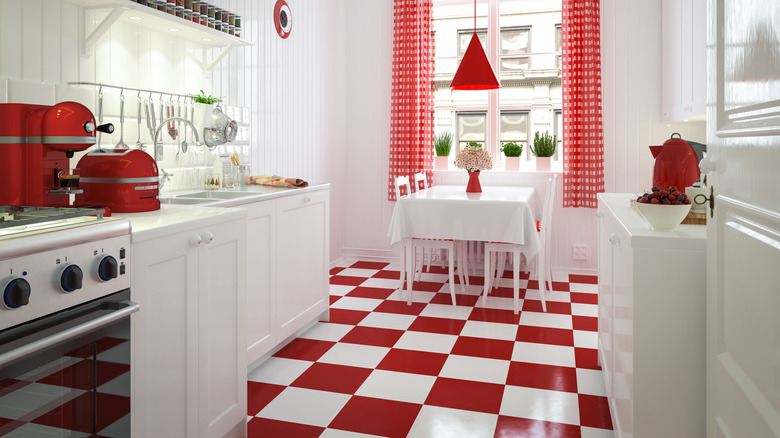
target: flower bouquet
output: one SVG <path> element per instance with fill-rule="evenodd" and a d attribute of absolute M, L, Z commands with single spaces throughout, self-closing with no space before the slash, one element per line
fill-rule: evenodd
<path fill-rule="evenodd" d="M 479 171 L 492 169 L 493 163 L 493 159 L 490 153 L 481 147 L 477 146 L 467 146 L 460 151 L 457 156 L 454 165 L 458 168 L 467 170 L 469 173 L 469 180 L 466 191 L 469 192 L 481 192 L 481 187 L 479 181 Z"/>

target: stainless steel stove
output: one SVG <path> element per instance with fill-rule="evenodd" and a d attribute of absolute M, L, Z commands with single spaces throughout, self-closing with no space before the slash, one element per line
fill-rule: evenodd
<path fill-rule="evenodd" d="M 0 366 L 0 387 L 6 388 L 0 394 L 0 436 L 12 432 L 23 434 L 77 432 L 97 434 L 109 427 L 110 432 L 129 424 L 130 315 L 140 308 L 130 301 L 130 221 L 105 217 L 103 210 L 76 208 L 42 207 L 0 207 Z M 122 378 L 113 383 L 123 388 L 112 387 L 110 395 L 100 391 L 102 373 L 98 371 L 110 363 L 111 367 L 124 370 Z M 126 410 L 106 412 L 106 408 L 118 396 Z M 43 398 L 40 403 L 31 402 L 35 397 Z"/>

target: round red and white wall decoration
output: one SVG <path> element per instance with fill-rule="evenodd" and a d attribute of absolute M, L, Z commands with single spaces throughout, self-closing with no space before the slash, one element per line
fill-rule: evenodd
<path fill-rule="evenodd" d="M 291 13 L 289 6 L 284 0 L 277 0 L 274 9 L 274 23 L 277 32 L 281 38 L 286 39 L 290 33 L 292 24 Z"/>

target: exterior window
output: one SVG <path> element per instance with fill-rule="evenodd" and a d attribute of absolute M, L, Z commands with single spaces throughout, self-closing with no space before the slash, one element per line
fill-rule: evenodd
<path fill-rule="evenodd" d="M 530 67 L 529 56 L 516 56 L 529 53 L 530 43 L 530 28 L 515 28 L 513 29 L 501 29 L 501 44 L 500 48 L 501 54 L 501 75 L 515 75 L 519 74 L 524 70 Z"/>
<path fill-rule="evenodd" d="M 563 135 L 562 133 L 563 129 L 562 124 L 563 126 L 562 111 L 560 110 L 555 110 L 553 114 L 553 131 L 557 138 L 557 142 L 555 154 L 553 158 L 556 162 L 561 159 L 564 145 L 563 144 Z"/>
<path fill-rule="evenodd" d="M 462 30 L 458 31 L 458 56 L 461 57 L 465 54 L 467 48 L 472 38 L 474 32 L 472 28 L 471 30 Z M 480 41 L 484 49 L 487 53 L 487 30 L 481 29 L 477 29 L 477 34 Z"/>
<path fill-rule="evenodd" d="M 556 24 L 555 29 L 555 50 L 557 54 L 556 57 L 556 67 L 560 69 L 562 65 L 561 61 L 562 41 L 562 29 L 561 24 Z"/>
<path fill-rule="evenodd" d="M 458 113 L 456 116 L 457 124 L 458 152 L 464 148 L 470 142 L 479 142 L 484 148 L 486 136 L 486 113 Z"/>
<path fill-rule="evenodd" d="M 528 139 L 528 130 L 529 112 L 524 112 L 502 111 L 500 119 L 500 133 L 501 145 L 502 145 L 508 142 L 524 143 L 523 154 L 528 154 L 528 149 L 527 145 Z"/>

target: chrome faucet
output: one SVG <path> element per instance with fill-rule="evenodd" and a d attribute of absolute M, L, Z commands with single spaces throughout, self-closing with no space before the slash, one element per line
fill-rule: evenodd
<path fill-rule="evenodd" d="M 153 156 L 156 163 L 158 159 L 158 147 L 160 150 L 160 154 L 159 158 L 162 159 L 162 142 L 158 146 L 157 138 L 163 126 L 165 126 L 168 122 L 173 121 L 178 121 L 183 122 L 188 125 L 192 127 L 193 133 L 195 137 L 195 143 L 199 146 L 203 145 L 199 140 L 198 131 L 194 124 L 189 120 L 185 118 L 179 117 L 173 117 L 162 120 L 155 130 L 153 138 L 154 150 Z"/>

